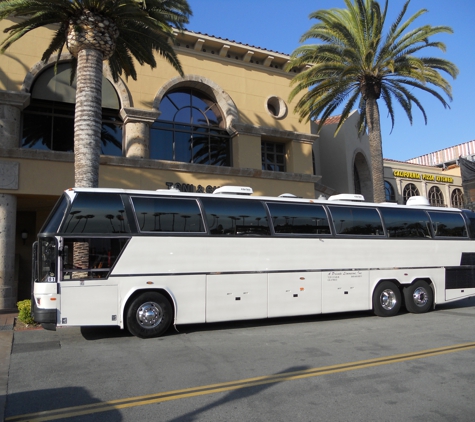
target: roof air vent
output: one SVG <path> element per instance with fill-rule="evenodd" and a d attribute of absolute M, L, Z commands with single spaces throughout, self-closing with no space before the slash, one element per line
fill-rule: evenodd
<path fill-rule="evenodd" d="M 422 196 L 413 196 L 407 199 L 406 206 L 431 206 L 431 205 L 428 199 Z"/>
<path fill-rule="evenodd" d="M 237 186 L 223 186 L 221 187 L 216 189 L 213 193 L 214 194 L 221 194 L 240 195 L 249 195 L 253 194 L 253 189 L 249 187 Z"/>
<path fill-rule="evenodd" d="M 351 201 L 362 202 L 365 200 L 363 195 L 357 194 L 339 194 L 337 195 L 333 195 L 328 198 L 329 201 Z"/>

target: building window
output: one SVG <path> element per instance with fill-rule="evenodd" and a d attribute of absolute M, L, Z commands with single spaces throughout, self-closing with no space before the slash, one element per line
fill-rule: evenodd
<path fill-rule="evenodd" d="M 31 90 L 31 103 L 23 112 L 23 122 L 21 148 L 70 152 L 74 151 L 75 84 L 70 85 L 70 67 L 69 63 L 58 64 L 58 70 L 54 74 L 54 67 L 48 68 L 38 76 Z M 103 78 L 101 154 L 105 155 L 122 156 L 122 121 L 119 115 L 120 106 L 116 92 L 112 85 L 107 79 Z"/>
<path fill-rule="evenodd" d="M 361 188 L 361 184 L 359 175 L 358 170 L 356 164 L 354 164 L 353 172 L 354 178 L 354 193 L 357 194 L 361 194 L 362 192 Z"/>
<path fill-rule="evenodd" d="M 434 186 L 430 188 L 429 193 L 429 201 L 432 206 L 441 207 L 445 206 L 444 205 L 444 200 L 443 195 L 439 187 L 438 186 Z"/>
<path fill-rule="evenodd" d="M 271 116 L 275 118 L 276 119 L 283 119 L 287 114 L 287 107 L 284 101 L 280 98 L 276 96 L 272 96 L 268 98 L 267 103 L 267 110 Z"/>
<path fill-rule="evenodd" d="M 462 190 L 457 188 L 452 191 L 451 198 L 451 203 L 452 207 L 459 208 L 463 208 L 463 195 Z"/>
<path fill-rule="evenodd" d="M 285 144 L 276 142 L 263 141 L 261 144 L 262 164 L 262 169 L 272 171 L 285 172 Z"/>
<path fill-rule="evenodd" d="M 384 182 L 385 186 L 385 200 L 388 202 L 396 202 L 395 193 L 393 186 L 387 181 Z"/>
<path fill-rule="evenodd" d="M 417 196 L 419 195 L 419 191 L 415 185 L 411 183 L 408 183 L 404 188 L 403 192 L 403 196 L 404 204 L 406 204 L 408 199 L 413 196 Z"/>
<path fill-rule="evenodd" d="M 219 166 L 231 166 L 230 151 L 230 136 L 224 128 L 224 119 L 216 102 L 201 92 L 190 88 L 185 88 L 167 93 L 163 98 L 160 105 L 160 118 L 155 121 L 151 128 L 150 151 L 150 158 L 154 159 Z"/>

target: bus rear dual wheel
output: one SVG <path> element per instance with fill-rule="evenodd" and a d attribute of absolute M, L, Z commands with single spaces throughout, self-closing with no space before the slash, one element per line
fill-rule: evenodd
<path fill-rule="evenodd" d="M 374 313 L 378 316 L 395 316 L 399 311 L 402 304 L 402 294 L 397 284 L 391 281 L 382 281 L 375 289 L 373 296 L 373 307 Z M 432 307 L 434 298 L 432 289 L 426 281 L 418 280 L 412 284 L 403 288 L 404 299 L 406 308 L 410 313 L 423 313 L 429 311 Z"/>
<path fill-rule="evenodd" d="M 151 338 L 160 336 L 166 332 L 172 323 L 173 315 L 172 307 L 168 299 L 163 295 L 157 292 L 145 292 L 140 294 L 132 300 L 127 309 L 126 314 L 126 325 L 129 332 L 133 335 L 142 338 Z"/>

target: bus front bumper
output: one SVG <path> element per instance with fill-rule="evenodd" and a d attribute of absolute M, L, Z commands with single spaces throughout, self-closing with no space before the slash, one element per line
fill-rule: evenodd
<path fill-rule="evenodd" d="M 39 308 L 33 300 L 32 307 L 32 311 L 31 311 L 33 318 L 36 322 L 41 324 L 44 329 L 51 330 L 56 330 L 57 320 L 57 309 L 45 309 Z"/>

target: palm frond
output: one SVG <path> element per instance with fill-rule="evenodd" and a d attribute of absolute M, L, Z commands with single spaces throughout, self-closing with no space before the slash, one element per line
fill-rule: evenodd
<path fill-rule="evenodd" d="M 49 45 L 43 54 L 42 59 L 47 60 L 56 52 L 61 53 L 66 42 L 67 30 L 71 19 L 78 19 L 86 10 L 111 21 L 115 24 L 119 31 L 117 42 L 119 53 L 111 55 L 109 62 L 115 80 L 123 73 L 128 77 L 135 79 L 137 75 L 132 57 L 141 65 L 146 64 L 153 68 L 157 65 L 155 53 L 157 53 L 167 61 L 183 76 L 183 70 L 175 52 L 169 42 L 174 36 L 173 28 L 183 29 L 192 13 L 187 0 L 149 0 L 145 1 L 129 0 L 9 0 L 0 2 L 0 19 L 11 17 L 21 17 L 20 21 L 4 30 L 8 35 L 0 45 L 0 53 L 4 52 L 15 42 L 33 30 L 51 24 L 58 24 L 62 31 L 56 31 Z"/>
<path fill-rule="evenodd" d="M 403 109 L 412 123 L 412 104 L 420 109 L 426 122 L 427 117 L 420 102 L 412 91 L 415 88 L 434 95 L 446 108 L 448 104 L 444 96 L 452 99 L 451 87 L 448 81 L 441 76 L 440 72 L 446 73 L 453 77 L 457 77 L 458 69 L 454 64 L 446 60 L 420 55 L 424 50 L 431 47 L 445 52 L 445 43 L 431 39 L 436 35 L 453 33 L 451 27 L 426 25 L 411 29 L 415 21 L 428 10 L 422 9 L 406 18 L 410 0 L 406 1 L 385 35 L 384 29 L 388 6 L 387 0 L 382 8 L 377 0 L 345 0 L 346 9 L 319 10 L 311 14 L 310 18 L 318 21 L 301 37 L 302 43 L 314 39 L 317 43 L 301 45 L 292 54 L 286 69 L 305 69 L 292 78 L 293 88 L 289 96 L 289 101 L 293 101 L 301 92 L 308 90 L 297 102 L 295 110 L 301 120 L 312 118 L 322 120 L 332 111 L 336 110 L 335 105 L 343 106 L 345 113 L 357 103 L 358 98 L 362 98 L 359 108 L 365 111 L 364 102 L 367 95 L 381 96 L 386 107 L 393 127 L 395 123 L 394 99 Z M 365 89 L 364 96 L 360 90 L 357 96 L 342 93 L 354 92 L 356 86 Z"/>

